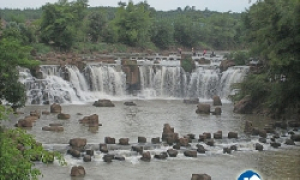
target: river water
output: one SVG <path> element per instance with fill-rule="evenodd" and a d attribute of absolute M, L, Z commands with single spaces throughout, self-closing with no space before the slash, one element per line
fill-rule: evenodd
<path fill-rule="evenodd" d="M 94 107 L 91 103 L 72 105 L 62 105 L 62 112 L 72 115 L 70 120 L 58 120 L 54 114 L 46 115 L 42 115 L 32 128 L 26 130 L 35 136 L 38 141 L 43 143 L 46 149 L 62 151 L 67 162 L 67 166 L 59 166 L 57 161 L 49 165 L 38 163 L 35 166 L 42 170 L 43 176 L 39 179 L 46 180 L 140 180 L 186 180 L 191 179 L 192 174 L 206 173 L 210 175 L 213 180 L 234 180 L 245 170 L 251 169 L 258 173 L 265 180 L 300 180 L 300 144 L 293 146 L 283 145 L 284 137 L 279 138 L 276 142 L 282 142 L 282 146 L 277 149 L 270 147 L 269 144 L 264 144 L 264 151 L 259 152 L 255 150 L 254 145 L 258 141 L 258 137 L 249 137 L 243 134 L 244 127 L 246 119 L 252 121 L 253 125 L 261 128 L 272 121 L 265 116 L 249 115 L 241 115 L 233 113 L 233 104 L 229 103 L 222 104 L 222 115 L 218 116 L 212 115 L 199 115 L 195 113 L 196 108 L 196 104 L 184 104 L 180 99 L 149 100 L 133 99 L 137 106 L 125 106 L 123 101 L 114 101 L 115 108 L 100 108 Z M 164 123 L 169 123 L 181 137 L 189 133 L 194 133 L 196 138 L 204 132 L 209 132 L 213 133 L 219 130 L 223 131 L 223 139 L 216 141 L 216 145 L 212 147 L 204 145 L 209 151 L 204 154 L 200 154 L 195 158 L 185 157 L 181 150 L 177 157 L 169 157 L 165 160 L 159 160 L 152 158 L 150 162 L 145 162 L 138 160 L 141 156 L 136 154 L 130 150 L 130 146 L 119 146 L 113 153 L 125 156 L 125 161 L 114 161 L 110 163 L 103 162 L 102 157 L 104 154 L 99 151 L 98 143 L 103 143 L 106 136 L 114 137 L 117 143 L 119 138 L 130 138 L 129 144 L 137 144 L 139 136 L 146 137 L 150 145 L 151 138 L 161 137 Z M 74 158 L 66 154 L 69 140 L 76 137 L 86 138 L 89 145 L 97 150 L 92 158 L 92 162 L 83 162 L 82 158 Z M 78 123 L 79 119 L 92 114 L 98 114 L 101 125 L 98 129 L 91 129 Z M 42 127 L 55 122 L 63 123 L 64 128 L 64 132 L 50 132 L 42 131 Z M 85 177 L 70 177 L 71 167 L 75 165 L 82 165 L 86 171 Z M 21 110 L 27 115 L 32 110 L 37 110 L 41 111 L 50 109 L 50 105 L 42 105 L 36 106 L 30 105 Z M 149 150 L 152 155 L 164 151 L 172 147 L 162 144 L 154 146 Z M 234 144 L 238 146 L 238 151 L 234 151 L 230 154 L 223 154 L 223 147 L 227 147 Z M 239 132 L 239 138 L 234 140 L 226 138 L 229 131 Z M 192 148 L 196 147 L 197 141 L 193 139 Z M 280 130 L 279 133 L 287 134 Z"/>

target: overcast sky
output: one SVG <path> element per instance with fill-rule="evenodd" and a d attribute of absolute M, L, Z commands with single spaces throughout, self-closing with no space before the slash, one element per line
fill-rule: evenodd
<path fill-rule="evenodd" d="M 210 10 L 222 12 L 226 12 L 231 10 L 233 12 L 240 12 L 245 11 L 245 8 L 249 8 L 256 0 L 252 0 L 252 3 L 249 3 L 250 0 L 147 0 L 148 4 L 153 7 L 157 10 L 162 10 L 164 11 L 177 9 L 177 7 L 185 8 L 187 5 L 191 7 L 194 6 L 199 10 L 203 10 L 207 7 Z M 36 8 L 40 7 L 48 2 L 53 3 L 58 1 L 56 0 L 0 0 L 0 8 L 19 8 L 21 9 L 30 7 L 31 8 Z M 89 0 L 89 5 L 93 7 L 98 6 L 111 6 L 116 7 L 120 0 Z M 142 0 L 133 0 L 134 3 L 140 2 Z M 121 0 L 124 2 L 128 2 L 128 0 Z M 73 0 L 68 0 L 71 1 Z"/>

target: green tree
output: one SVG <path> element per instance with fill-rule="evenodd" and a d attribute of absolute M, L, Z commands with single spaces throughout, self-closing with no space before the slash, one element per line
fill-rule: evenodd
<path fill-rule="evenodd" d="M 300 90 L 300 83 L 299 85 L 300 77 L 300 53 L 299 49 L 300 45 L 300 1 L 296 0 L 266 0 L 264 1 L 260 1 L 252 6 L 243 16 L 244 25 L 248 30 L 244 33 L 251 49 L 252 56 L 257 56 L 260 60 L 264 62 L 265 72 L 268 78 L 266 84 L 270 87 L 271 91 L 266 97 L 265 104 L 270 108 L 276 111 L 279 116 L 287 107 L 295 107 L 299 106 L 300 98 L 299 92 Z M 249 93 L 250 95 L 255 93 L 254 90 Z"/>
<path fill-rule="evenodd" d="M 49 163 L 53 162 L 55 156 L 59 159 L 62 164 L 64 164 L 60 154 L 55 152 L 49 152 L 43 149 L 42 145 L 36 142 L 32 136 L 28 134 L 23 130 L 18 128 L 14 129 L 6 129 L 2 126 L 1 122 L 8 119 L 8 115 L 12 113 L 11 107 L 4 106 L 0 102 L 0 180 L 5 180 L 9 179 L 12 180 L 35 180 L 41 174 L 38 169 L 34 168 L 34 164 L 32 161 L 40 160 L 45 163 Z M 29 47 L 21 45 L 17 38 L 12 36 L 3 37 L 3 33 L 0 42 L 0 63 L 0 99 L 6 101 L 11 104 L 13 108 L 24 106 L 25 100 L 25 90 L 23 85 L 17 80 L 19 79 L 17 66 L 20 66 L 29 68 L 38 65 L 37 61 L 30 60 Z"/>
<path fill-rule="evenodd" d="M 149 32 L 152 21 L 150 17 L 150 11 L 146 9 L 145 10 L 145 5 L 143 4 L 134 5 L 132 1 L 129 1 L 129 2 L 126 7 L 121 4 L 119 7 L 114 20 L 114 24 L 117 28 L 117 30 L 119 41 L 125 44 L 132 46 L 136 46 L 145 47 L 146 43 L 150 42 L 150 37 Z"/>
<path fill-rule="evenodd" d="M 12 37 L 5 38 L 3 36 L 0 42 L 0 73 L 1 71 L 0 78 L 0 99 L 4 99 L 12 104 L 13 107 L 22 107 L 25 103 L 25 92 L 24 87 L 18 80 L 18 71 L 17 66 L 21 66 L 31 68 L 39 64 L 39 62 L 37 61 L 30 60 L 30 53 L 31 48 L 27 46 L 23 46 L 18 40 Z"/>
<path fill-rule="evenodd" d="M 171 23 L 171 22 L 165 19 L 160 20 L 156 21 L 152 27 L 151 34 L 151 41 L 158 47 L 162 49 L 166 49 L 170 47 L 170 46 L 174 44 L 174 28 Z"/>
<path fill-rule="evenodd" d="M 106 25 L 107 27 L 107 20 L 108 22 L 106 15 L 102 12 L 93 12 L 95 13 L 91 13 L 88 17 L 89 21 L 88 26 L 88 33 L 90 37 L 92 42 L 97 42 L 99 38 L 103 35 L 103 32 Z"/>
<path fill-rule="evenodd" d="M 78 0 L 75 2 L 71 2 L 71 3 L 66 0 L 61 0 L 56 3 L 52 4 L 48 3 L 42 7 L 43 12 L 42 17 L 41 26 L 40 31 L 41 29 L 41 39 L 44 43 L 53 45 L 60 48 L 62 50 L 67 50 L 71 48 L 73 44 L 76 39 L 76 33 L 77 35 L 76 29 L 81 27 L 81 24 L 84 17 L 84 11 L 87 6 L 87 1 L 83 0 Z"/>

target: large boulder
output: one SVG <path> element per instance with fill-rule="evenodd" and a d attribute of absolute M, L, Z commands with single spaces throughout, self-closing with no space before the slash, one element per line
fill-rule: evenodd
<path fill-rule="evenodd" d="M 70 114 L 61 113 L 60 112 L 57 116 L 58 119 L 65 120 L 70 119 Z"/>
<path fill-rule="evenodd" d="M 146 143 L 147 141 L 145 137 L 140 137 L 139 135 L 138 139 L 138 143 Z"/>
<path fill-rule="evenodd" d="M 285 144 L 288 145 L 295 145 L 295 144 L 294 140 L 290 139 L 286 139 Z"/>
<path fill-rule="evenodd" d="M 212 112 L 213 115 L 221 115 L 222 114 L 222 110 L 221 107 L 217 107 L 216 106 L 215 111 Z"/>
<path fill-rule="evenodd" d="M 80 166 L 73 166 L 71 170 L 71 174 L 69 175 L 74 176 L 82 176 L 86 174 L 85 171 L 84 167 Z"/>
<path fill-rule="evenodd" d="M 144 151 L 141 158 L 140 158 L 142 161 L 149 162 L 151 161 L 151 155 L 149 151 L 145 152 Z"/>
<path fill-rule="evenodd" d="M 210 114 L 210 104 L 206 104 L 200 103 L 197 105 L 197 108 L 196 113 L 199 114 Z"/>
<path fill-rule="evenodd" d="M 86 116 L 82 119 L 78 121 L 81 122 L 79 123 L 86 125 L 90 127 L 94 127 L 99 126 L 99 125 L 98 115 L 96 114 L 92 114 L 94 115 Z"/>
<path fill-rule="evenodd" d="M 238 138 L 238 133 L 234 132 L 229 132 L 228 135 L 229 140 L 231 138 Z"/>
<path fill-rule="evenodd" d="M 104 155 L 102 159 L 103 159 L 104 162 L 112 162 L 113 158 L 114 160 L 114 155 Z"/>
<path fill-rule="evenodd" d="M 119 140 L 119 144 L 122 145 L 129 145 L 129 138 L 120 138 Z"/>
<path fill-rule="evenodd" d="M 91 156 L 89 155 L 84 155 L 83 160 L 85 162 L 91 162 Z"/>
<path fill-rule="evenodd" d="M 214 140 L 212 139 L 207 139 L 206 141 L 205 139 L 205 144 L 209 145 L 210 146 L 214 146 Z"/>
<path fill-rule="evenodd" d="M 242 114 L 252 114 L 252 112 L 254 108 L 254 106 L 252 102 L 252 98 L 249 96 L 245 96 L 244 98 L 239 101 L 240 102 L 235 103 L 233 112 L 235 113 Z"/>
<path fill-rule="evenodd" d="M 107 144 L 102 144 L 102 142 L 99 146 L 100 151 L 104 153 L 108 153 L 108 149 Z"/>
<path fill-rule="evenodd" d="M 94 102 L 93 105 L 93 106 L 100 107 L 115 107 L 115 106 L 110 100 L 106 99 L 99 99 L 99 100 Z"/>
<path fill-rule="evenodd" d="M 172 143 L 178 141 L 179 137 L 177 132 L 176 134 L 174 131 L 174 127 L 172 127 L 168 124 L 164 124 L 162 136 L 162 141 L 168 141 L 168 144 L 174 144 Z"/>
<path fill-rule="evenodd" d="M 188 157 L 197 157 L 197 151 L 193 150 L 186 150 L 185 152 L 184 150 L 184 155 Z"/>
<path fill-rule="evenodd" d="M 159 144 L 160 142 L 160 138 L 158 137 L 154 138 L 152 138 L 151 141 L 152 144 Z"/>
<path fill-rule="evenodd" d="M 106 144 L 115 144 L 115 138 L 107 137 L 106 136 L 104 140 Z"/>
<path fill-rule="evenodd" d="M 176 157 L 178 155 L 178 151 L 173 149 L 168 149 L 167 152 L 170 157 Z"/>
<path fill-rule="evenodd" d="M 195 145 L 197 146 L 197 152 L 200 153 L 204 154 L 207 150 L 205 149 L 203 145 L 199 144 Z"/>
<path fill-rule="evenodd" d="M 255 150 L 262 151 L 263 151 L 263 145 L 262 145 L 258 143 L 256 143 L 255 146 Z"/>
<path fill-rule="evenodd" d="M 44 131 L 48 131 L 59 132 L 64 131 L 64 128 L 61 126 L 46 126 L 42 127 L 43 132 Z"/>
<path fill-rule="evenodd" d="M 74 149 L 70 149 L 66 152 L 71 155 L 73 156 L 71 157 L 75 157 L 79 158 L 81 155 L 80 151 Z"/>
<path fill-rule="evenodd" d="M 28 119 L 21 119 L 17 122 L 16 127 L 32 127 L 34 122 L 35 121 L 32 121 Z"/>
<path fill-rule="evenodd" d="M 192 176 L 191 180 L 211 180 L 211 176 L 210 176 L 206 174 L 192 174 Z"/>
<path fill-rule="evenodd" d="M 291 137 L 292 140 L 295 141 L 300 141 L 300 134 L 293 134 Z"/>
<path fill-rule="evenodd" d="M 132 151 L 135 151 L 139 153 L 140 154 L 144 153 L 143 152 L 143 148 L 144 150 L 143 146 L 141 146 L 135 145 L 137 146 L 132 146 L 131 150 L 132 148 Z"/>
<path fill-rule="evenodd" d="M 213 133 L 214 140 L 215 139 L 222 139 L 222 131 L 218 131 L 215 133 Z"/>
<path fill-rule="evenodd" d="M 167 152 L 162 152 L 158 154 L 156 154 L 155 153 L 154 158 L 164 160 L 162 159 L 166 159 L 168 156 Z"/>
<path fill-rule="evenodd" d="M 74 139 L 70 139 L 69 143 L 73 150 L 74 149 L 79 150 L 79 151 L 83 151 L 84 148 L 87 142 L 87 139 L 83 138 L 72 138 Z"/>
<path fill-rule="evenodd" d="M 222 104 L 221 100 L 219 96 L 214 96 L 213 99 L 213 106 L 222 106 Z"/>
<path fill-rule="evenodd" d="M 61 108 L 60 104 L 55 103 L 51 105 L 50 108 L 50 113 L 61 113 L 62 108 Z"/>

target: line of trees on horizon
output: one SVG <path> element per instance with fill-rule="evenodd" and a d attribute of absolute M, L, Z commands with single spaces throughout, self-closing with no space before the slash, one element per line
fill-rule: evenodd
<path fill-rule="evenodd" d="M 14 34 L 22 38 L 24 43 L 29 44 L 42 43 L 50 47 L 60 50 L 66 51 L 79 48 L 87 43 L 94 44 L 104 43 L 111 44 L 123 44 L 130 47 L 134 47 L 142 49 L 153 49 L 157 50 L 176 49 L 176 47 L 200 49 L 204 48 L 217 50 L 220 49 L 225 50 L 246 48 L 243 42 L 244 28 L 241 22 L 241 17 L 244 13 L 222 13 L 208 10 L 202 11 L 187 6 L 183 9 L 179 8 L 169 11 L 157 11 L 145 1 L 134 4 L 131 0 L 127 3 L 123 2 L 119 2 L 117 7 L 89 7 L 88 0 L 78 0 L 74 1 L 60 0 L 55 3 L 48 3 L 37 9 L 4 9 L 0 10 L 0 17 L 5 20 L 3 32 L 12 31 L 20 34 Z"/>

